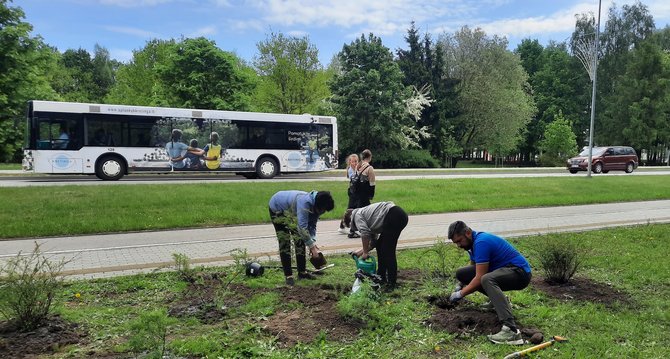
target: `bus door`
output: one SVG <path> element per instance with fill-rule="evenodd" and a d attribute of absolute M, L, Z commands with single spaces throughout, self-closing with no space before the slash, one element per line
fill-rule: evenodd
<path fill-rule="evenodd" d="M 35 164 L 36 170 L 53 173 L 82 173 L 83 169 L 83 162 L 79 150 L 82 145 L 83 132 L 81 122 L 74 118 L 45 117 L 39 116 L 37 118 L 38 128 L 36 142 L 36 146 L 38 150 L 45 150 L 40 152 L 40 156 L 44 156 L 46 161 L 37 161 Z"/>

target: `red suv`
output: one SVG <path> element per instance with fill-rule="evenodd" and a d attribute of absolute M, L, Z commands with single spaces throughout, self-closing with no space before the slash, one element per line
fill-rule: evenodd
<path fill-rule="evenodd" d="M 637 154 L 633 148 L 624 146 L 612 146 L 610 147 L 593 147 L 592 154 L 592 171 L 595 173 L 606 173 L 612 170 L 622 170 L 627 173 L 631 173 L 638 167 L 639 161 Z M 573 157 L 567 161 L 567 169 L 574 174 L 580 171 L 588 171 L 588 162 L 589 150 L 587 146 L 577 157 Z"/>

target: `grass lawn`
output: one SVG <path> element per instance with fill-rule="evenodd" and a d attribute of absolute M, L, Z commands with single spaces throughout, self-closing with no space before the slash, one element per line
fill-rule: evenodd
<path fill-rule="evenodd" d="M 78 331 L 89 333 L 82 343 L 59 347 L 54 357 L 126 357 L 158 348 L 155 336 L 165 332 L 167 353 L 180 358 L 227 358 L 250 357 L 277 358 L 434 358 L 499 358 L 530 345 L 519 347 L 490 344 L 473 322 L 454 332 L 435 325 L 437 317 L 447 322 L 467 312 L 476 314 L 485 297 L 480 294 L 468 296 L 469 301 L 450 311 L 430 304 L 428 298 L 449 294 L 454 282 L 430 274 L 437 272 L 449 273 L 468 262 L 465 252 L 451 245 L 437 244 L 432 248 L 399 251 L 400 288 L 391 293 L 374 294 L 364 286 L 363 297 L 351 297 L 348 292 L 353 281 L 354 263 L 347 257 L 328 258 L 337 266 L 315 281 L 301 281 L 292 289 L 283 286 L 283 278 L 279 270 L 267 269 L 263 276 L 256 278 L 237 276 L 230 285 L 226 284 L 234 271 L 233 267 L 196 270 L 196 281 L 189 285 L 177 271 L 99 280 L 69 282 L 57 299 L 56 310 L 65 321 L 80 323 Z M 603 301 L 583 301 L 567 295 L 555 299 L 534 284 L 525 290 L 508 292 L 519 327 L 538 329 L 547 338 L 557 334 L 570 340 L 532 355 L 537 358 L 670 358 L 670 348 L 667 344 L 670 319 L 670 266 L 666 265 L 670 246 L 670 225 L 644 225 L 636 227 L 551 235 L 550 240 L 576 242 L 584 256 L 581 269 L 576 276 L 581 281 L 588 280 L 607 290 L 599 296 Z M 542 276 L 537 263 L 537 241 L 548 237 L 532 236 L 511 241 L 531 261 L 536 279 Z M 22 338 L 23 345 L 30 346 L 30 338 Z"/>
<path fill-rule="evenodd" d="M 5 170 L 21 170 L 21 164 L 19 163 L 0 163 L 0 171 Z"/>
<path fill-rule="evenodd" d="M 267 207 L 268 200 L 276 191 L 289 189 L 310 190 L 315 189 L 332 191 L 337 208 L 321 218 L 334 219 L 340 217 L 346 205 L 346 182 L 255 182 L 250 183 L 221 183 L 213 184 L 66 186 L 11 188 L 0 188 L 0 198 L 11 204 L 0 207 L 0 239 L 68 235 L 126 231 L 215 226 L 269 222 Z M 381 182 L 374 201 L 390 200 L 400 205 L 410 214 L 436 213 L 460 211 L 615 202 L 666 199 L 670 198 L 670 176 L 599 176 L 589 179 L 582 177 L 544 178 L 398 180 Z"/>

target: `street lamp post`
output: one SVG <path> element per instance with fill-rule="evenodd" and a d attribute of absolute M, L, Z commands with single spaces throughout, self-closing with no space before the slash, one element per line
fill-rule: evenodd
<path fill-rule="evenodd" d="M 590 179 L 592 172 L 592 158 L 594 125 L 595 111 L 595 107 L 597 75 L 597 68 L 599 48 L 599 30 L 600 24 L 601 4 L 601 0 L 599 0 L 598 14 L 595 38 L 593 61 L 593 74 L 592 91 L 591 114 L 590 122 L 589 139 L 588 173 L 587 175 Z"/>

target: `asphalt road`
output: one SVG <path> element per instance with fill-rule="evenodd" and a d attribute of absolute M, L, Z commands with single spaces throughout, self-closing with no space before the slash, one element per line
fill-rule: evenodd
<path fill-rule="evenodd" d="M 325 172 L 300 174 L 287 174 L 279 176 L 271 180 L 251 180 L 229 173 L 212 174 L 206 173 L 133 174 L 125 176 L 120 181 L 103 181 L 92 175 L 26 175 L 19 171 L 0 171 L 0 187 L 54 186 L 71 185 L 114 185 L 204 183 L 273 181 L 282 182 L 342 181 L 346 181 L 343 170 Z M 563 168 L 491 168 L 489 169 L 432 169 L 376 170 L 378 180 L 423 179 L 495 178 L 561 177 L 586 177 L 586 172 L 571 174 Z M 592 176 L 635 176 L 658 175 L 670 175 L 670 167 L 642 167 L 630 174 L 623 172 L 612 172 Z"/>

